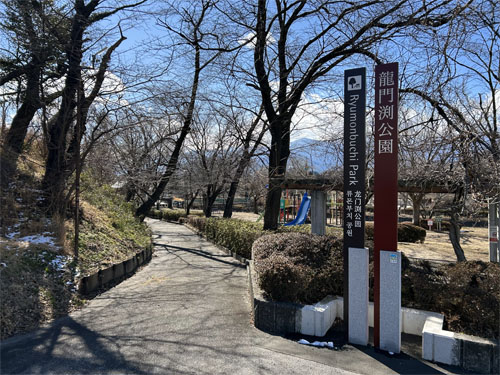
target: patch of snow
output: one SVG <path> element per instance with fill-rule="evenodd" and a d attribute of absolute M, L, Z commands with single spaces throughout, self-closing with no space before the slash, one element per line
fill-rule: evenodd
<path fill-rule="evenodd" d="M 20 233 L 19 231 L 14 231 L 12 232 L 7 233 L 6 232 L 5 237 L 9 239 L 13 239 L 21 234 Z"/>
<path fill-rule="evenodd" d="M 332 342 L 325 342 L 315 341 L 311 343 L 308 340 L 302 339 L 298 341 L 299 344 L 315 346 L 316 347 L 327 347 L 333 349 L 334 349 L 334 343 Z"/>
<path fill-rule="evenodd" d="M 49 265 L 57 271 L 60 272 L 66 271 L 65 270 L 68 264 L 72 259 L 72 257 L 61 255 L 57 255 L 56 257 L 49 262 Z"/>
<path fill-rule="evenodd" d="M 53 246 L 56 246 L 55 242 L 55 238 L 51 236 L 39 235 L 33 235 L 29 236 L 25 236 L 18 239 L 20 241 L 24 241 L 29 242 L 33 244 L 45 244 Z"/>

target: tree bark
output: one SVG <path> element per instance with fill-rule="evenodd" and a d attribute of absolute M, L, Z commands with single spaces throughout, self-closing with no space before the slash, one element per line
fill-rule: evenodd
<path fill-rule="evenodd" d="M 269 177 L 269 188 L 266 197 L 266 202 L 264 218 L 264 230 L 276 230 L 278 226 L 281 193 L 282 191 L 280 184 L 284 181 L 287 163 L 290 152 L 289 148 L 290 140 L 290 121 L 280 116 L 275 119 L 270 125 L 272 137 L 271 142 L 271 149 L 269 159 L 268 175 Z"/>
<path fill-rule="evenodd" d="M 70 40 L 66 51 L 68 63 L 67 75 L 62 95 L 60 108 L 54 122 L 48 130 L 49 138 L 47 146 L 48 152 L 44 177 L 42 183 L 42 187 L 45 193 L 46 203 L 50 212 L 55 213 L 64 214 L 66 203 L 64 198 L 64 194 L 67 171 L 66 172 L 67 162 L 66 158 L 67 136 L 74 116 L 74 112 L 76 105 L 76 95 L 81 79 L 81 62 L 83 54 L 83 34 L 87 24 L 88 18 L 97 4 L 88 8 L 81 4 L 75 6 L 76 15 L 73 18 L 70 36 Z"/>
<path fill-rule="evenodd" d="M 204 197 L 204 206 L 203 210 L 206 218 L 207 217 L 208 218 L 212 216 L 212 212 L 214 203 L 215 203 L 216 199 L 220 194 L 222 191 L 222 186 L 214 190 L 212 185 L 210 183 L 207 187 L 207 189 L 206 193 Z"/>
<path fill-rule="evenodd" d="M 465 255 L 460 243 L 460 235 L 459 212 L 463 197 L 463 188 L 459 188 L 459 190 L 455 193 L 451 209 L 450 229 L 449 233 L 449 237 L 453 247 L 458 262 L 462 262 L 466 261 Z"/>
<path fill-rule="evenodd" d="M 238 170 L 235 176 L 235 177 L 231 183 L 229 188 L 227 200 L 226 199 L 225 206 L 223 216 L 225 218 L 230 218 L 232 217 L 233 205 L 235 196 L 239 183 L 240 178 L 242 173 L 238 176 L 237 177 L 238 172 Z"/>
<path fill-rule="evenodd" d="M 413 213 L 413 224 L 418 226 L 419 224 L 420 226 L 420 219 L 421 203 L 423 198 L 425 194 L 421 193 L 409 193 L 409 196 L 412 201 Z"/>
<path fill-rule="evenodd" d="M 26 78 L 26 89 L 23 102 L 16 114 L 7 133 L 2 149 L 0 157 L 0 178 L 2 187 L 6 187 L 12 179 L 17 169 L 17 161 L 22 151 L 29 125 L 37 110 L 41 107 L 40 96 L 40 88 L 39 90 L 41 67 L 34 57 L 27 71 Z"/>
<path fill-rule="evenodd" d="M 259 214 L 258 209 L 258 196 L 255 196 L 253 197 L 254 205 L 253 209 L 255 214 Z"/>
<path fill-rule="evenodd" d="M 198 196 L 199 190 L 197 190 L 194 195 L 192 193 L 191 197 L 186 199 L 186 206 L 185 211 L 186 209 L 186 213 L 187 217 L 190 213 L 190 209 L 191 210 L 193 204 L 197 197 Z"/>

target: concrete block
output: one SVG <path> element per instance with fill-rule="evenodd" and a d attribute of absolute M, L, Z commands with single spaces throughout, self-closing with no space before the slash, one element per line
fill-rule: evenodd
<path fill-rule="evenodd" d="M 124 277 L 125 273 L 125 268 L 123 263 L 118 263 L 120 264 L 116 264 L 113 266 L 114 270 L 114 278 L 117 279 Z"/>
<path fill-rule="evenodd" d="M 336 316 L 342 318 L 343 318 L 343 297 L 337 296 L 335 300 L 336 306 Z"/>
<path fill-rule="evenodd" d="M 83 278 L 81 284 L 81 293 L 84 294 L 88 294 L 98 289 L 99 287 L 99 279 L 98 272 L 94 274 Z"/>
<path fill-rule="evenodd" d="M 137 265 L 136 258 L 134 257 L 124 262 L 125 266 L 125 272 L 128 274 L 130 274 L 134 272 L 137 267 Z"/>
<path fill-rule="evenodd" d="M 369 253 L 367 248 L 348 248 L 349 265 L 348 280 L 349 289 L 348 308 L 349 315 L 348 320 L 348 342 L 360 345 L 367 345 L 369 338 L 369 324 L 368 320 L 369 308 L 368 306 L 369 302 L 369 281 L 368 277 L 369 273 Z"/>
<path fill-rule="evenodd" d="M 301 310 L 301 328 L 300 333 L 307 335 L 314 336 L 315 330 L 315 321 L 314 306 L 312 305 L 305 305 Z"/>
<path fill-rule="evenodd" d="M 473 337 L 466 339 L 462 339 L 462 366 L 467 370 L 477 373 L 493 373 L 493 366 L 494 352 L 497 347 L 493 343 L 476 339 Z"/>
<path fill-rule="evenodd" d="M 296 321 L 295 318 L 296 312 L 296 308 L 293 304 L 283 303 L 277 303 L 275 306 L 275 325 L 274 329 L 276 333 L 285 333 L 289 332 L 291 333 L 295 332 Z"/>
<path fill-rule="evenodd" d="M 257 328 L 270 333 L 275 333 L 275 303 L 271 302 L 265 302 L 263 303 L 259 303 L 257 308 L 258 312 L 258 319 L 259 325 Z"/>
<path fill-rule="evenodd" d="M 301 317 L 300 332 L 307 335 L 323 337 L 333 324 L 336 317 L 336 309 L 337 305 L 334 297 L 328 296 L 320 302 L 314 305 L 306 305 L 301 310 Z"/>
<path fill-rule="evenodd" d="M 429 332 L 424 332 L 422 336 L 422 358 L 426 360 L 433 361 L 434 359 L 434 334 Z"/>
<path fill-rule="evenodd" d="M 427 360 L 434 361 L 434 335 L 442 332 L 442 328 L 444 320 L 443 315 L 435 313 L 432 315 L 427 317 L 422 331 L 422 357 Z"/>
<path fill-rule="evenodd" d="M 500 372 L 500 343 L 497 343 L 496 347 L 493 349 L 492 358 L 492 364 L 491 373 L 494 374 L 499 374 Z"/>
<path fill-rule="evenodd" d="M 396 353 L 400 353 L 401 343 L 401 251 L 381 251 L 380 254 L 380 338 L 380 349 Z"/>
<path fill-rule="evenodd" d="M 103 286 L 109 283 L 114 280 L 114 273 L 113 266 L 109 267 L 109 268 L 102 270 L 99 271 L 99 274 L 101 286 Z"/>
<path fill-rule="evenodd" d="M 144 262 L 144 257 L 142 252 L 141 252 L 137 254 L 136 253 L 135 259 L 136 257 L 137 265 L 137 266 L 141 266 Z"/>
<path fill-rule="evenodd" d="M 439 333 L 442 331 L 442 327 L 444 322 L 444 316 L 441 314 L 434 313 L 434 315 L 428 317 L 424 325 L 423 332 L 435 333 Z"/>
<path fill-rule="evenodd" d="M 417 335 L 421 336 L 427 319 L 432 316 L 439 318 L 441 317 L 441 324 L 439 328 L 440 330 L 442 326 L 442 315 L 437 313 L 427 311 L 408 308 L 402 308 L 402 332 L 410 334 Z"/>
<path fill-rule="evenodd" d="M 460 340 L 456 340 L 454 333 L 449 331 L 442 331 L 438 334 L 434 334 L 433 352 L 434 350 L 433 359 L 434 361 L 450 365 L 460 366 Z"/>

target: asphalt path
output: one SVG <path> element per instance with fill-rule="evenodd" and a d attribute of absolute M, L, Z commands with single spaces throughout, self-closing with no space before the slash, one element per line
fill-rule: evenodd
<path fill-rule="evenodd" d="M 133 276 L 93 299 L 84 308 L 31 333 L 11 338 L 1 343 L 0 374 L 270 374 L 335 374 L 444 373 L 410 358 L 399 357 L 399 361 L 387 360 L 372 353 L 349 346 L 338 352 L 324 348 L 308 347 L 282 337 L 267 334 L 256 329 L 252 323 L 246 270 L 244 266 L 184 226 L 155 220 L 147 220 L 154 233 L 155 251 L 151 262 Z"/>

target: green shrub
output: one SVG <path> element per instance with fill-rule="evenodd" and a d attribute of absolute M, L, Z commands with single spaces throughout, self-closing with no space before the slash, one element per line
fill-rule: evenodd
<path fill-rule="evenodd" d="M 178 209 L 163 209 L 159 210 L 155 209 L 153 209 L 149 211 L 148 216 L 154 219 L 161 220 L 177 222 L 179 222 L 181 218 L 183 218 L 187 216 L 184 210 Z"/>
<path fill-rule="evenodd" d="M 153 209 L 148 213 L 148 216 L 154 219 L 161 220 L 162 218 L 162 212 L 161 210 Z"/>
<path fill-rule="evenodd" d="M 262 236 L 254 242 L 253 249 L 255 268 L 259 276 L 259 284 L 266 294 L 273 300 L 306 303 L 315 303 L 329 294 L 341 294 L 343 286 L 343 270 L 342 243 L 336 238 L 332 236 L 323 236 L 301 233 L 281 233 Z"/>
<path fill-rule="evenodd" d="M 187 216 L 184 210 L 178 209 L 161 209 L 162 215 L 161 219 L 167 221 L 171 221 L 178 222 L 181 217 L 185 217 Z"/>
<path fill-rule="evenodd" d="M 406 242 L 417 243 L 417 242 L 424 243 L 426 236 L 426 232 L 423 228 L 416 226 L 412 224 L 400 223 L 398 226 L 398 242 Z"/>
<path fill-rule="evenodd" d="M 406 223 L 398 223 L 398 242 L 409 242 L 414 243 L 419 242 L 424 243 L 426 235 L 426 231 L 420 227 L 412 224 Z M 373 240 L 374 236 L 374 223 L 370 222 L 365 224 L 365 235 L 368 240 Z"/>
<path fill-rule="evenodd" d="M 194 227 L 203 234 L 210 240 L 219 245 L 223 246 L 247 259 L 251 259 L 251 251 L 253 242 L 265 232 L 262 229 L 262 224 L 233 219 L 212 218 L 190 217 L 188 219 L 188 223 Z"/>

